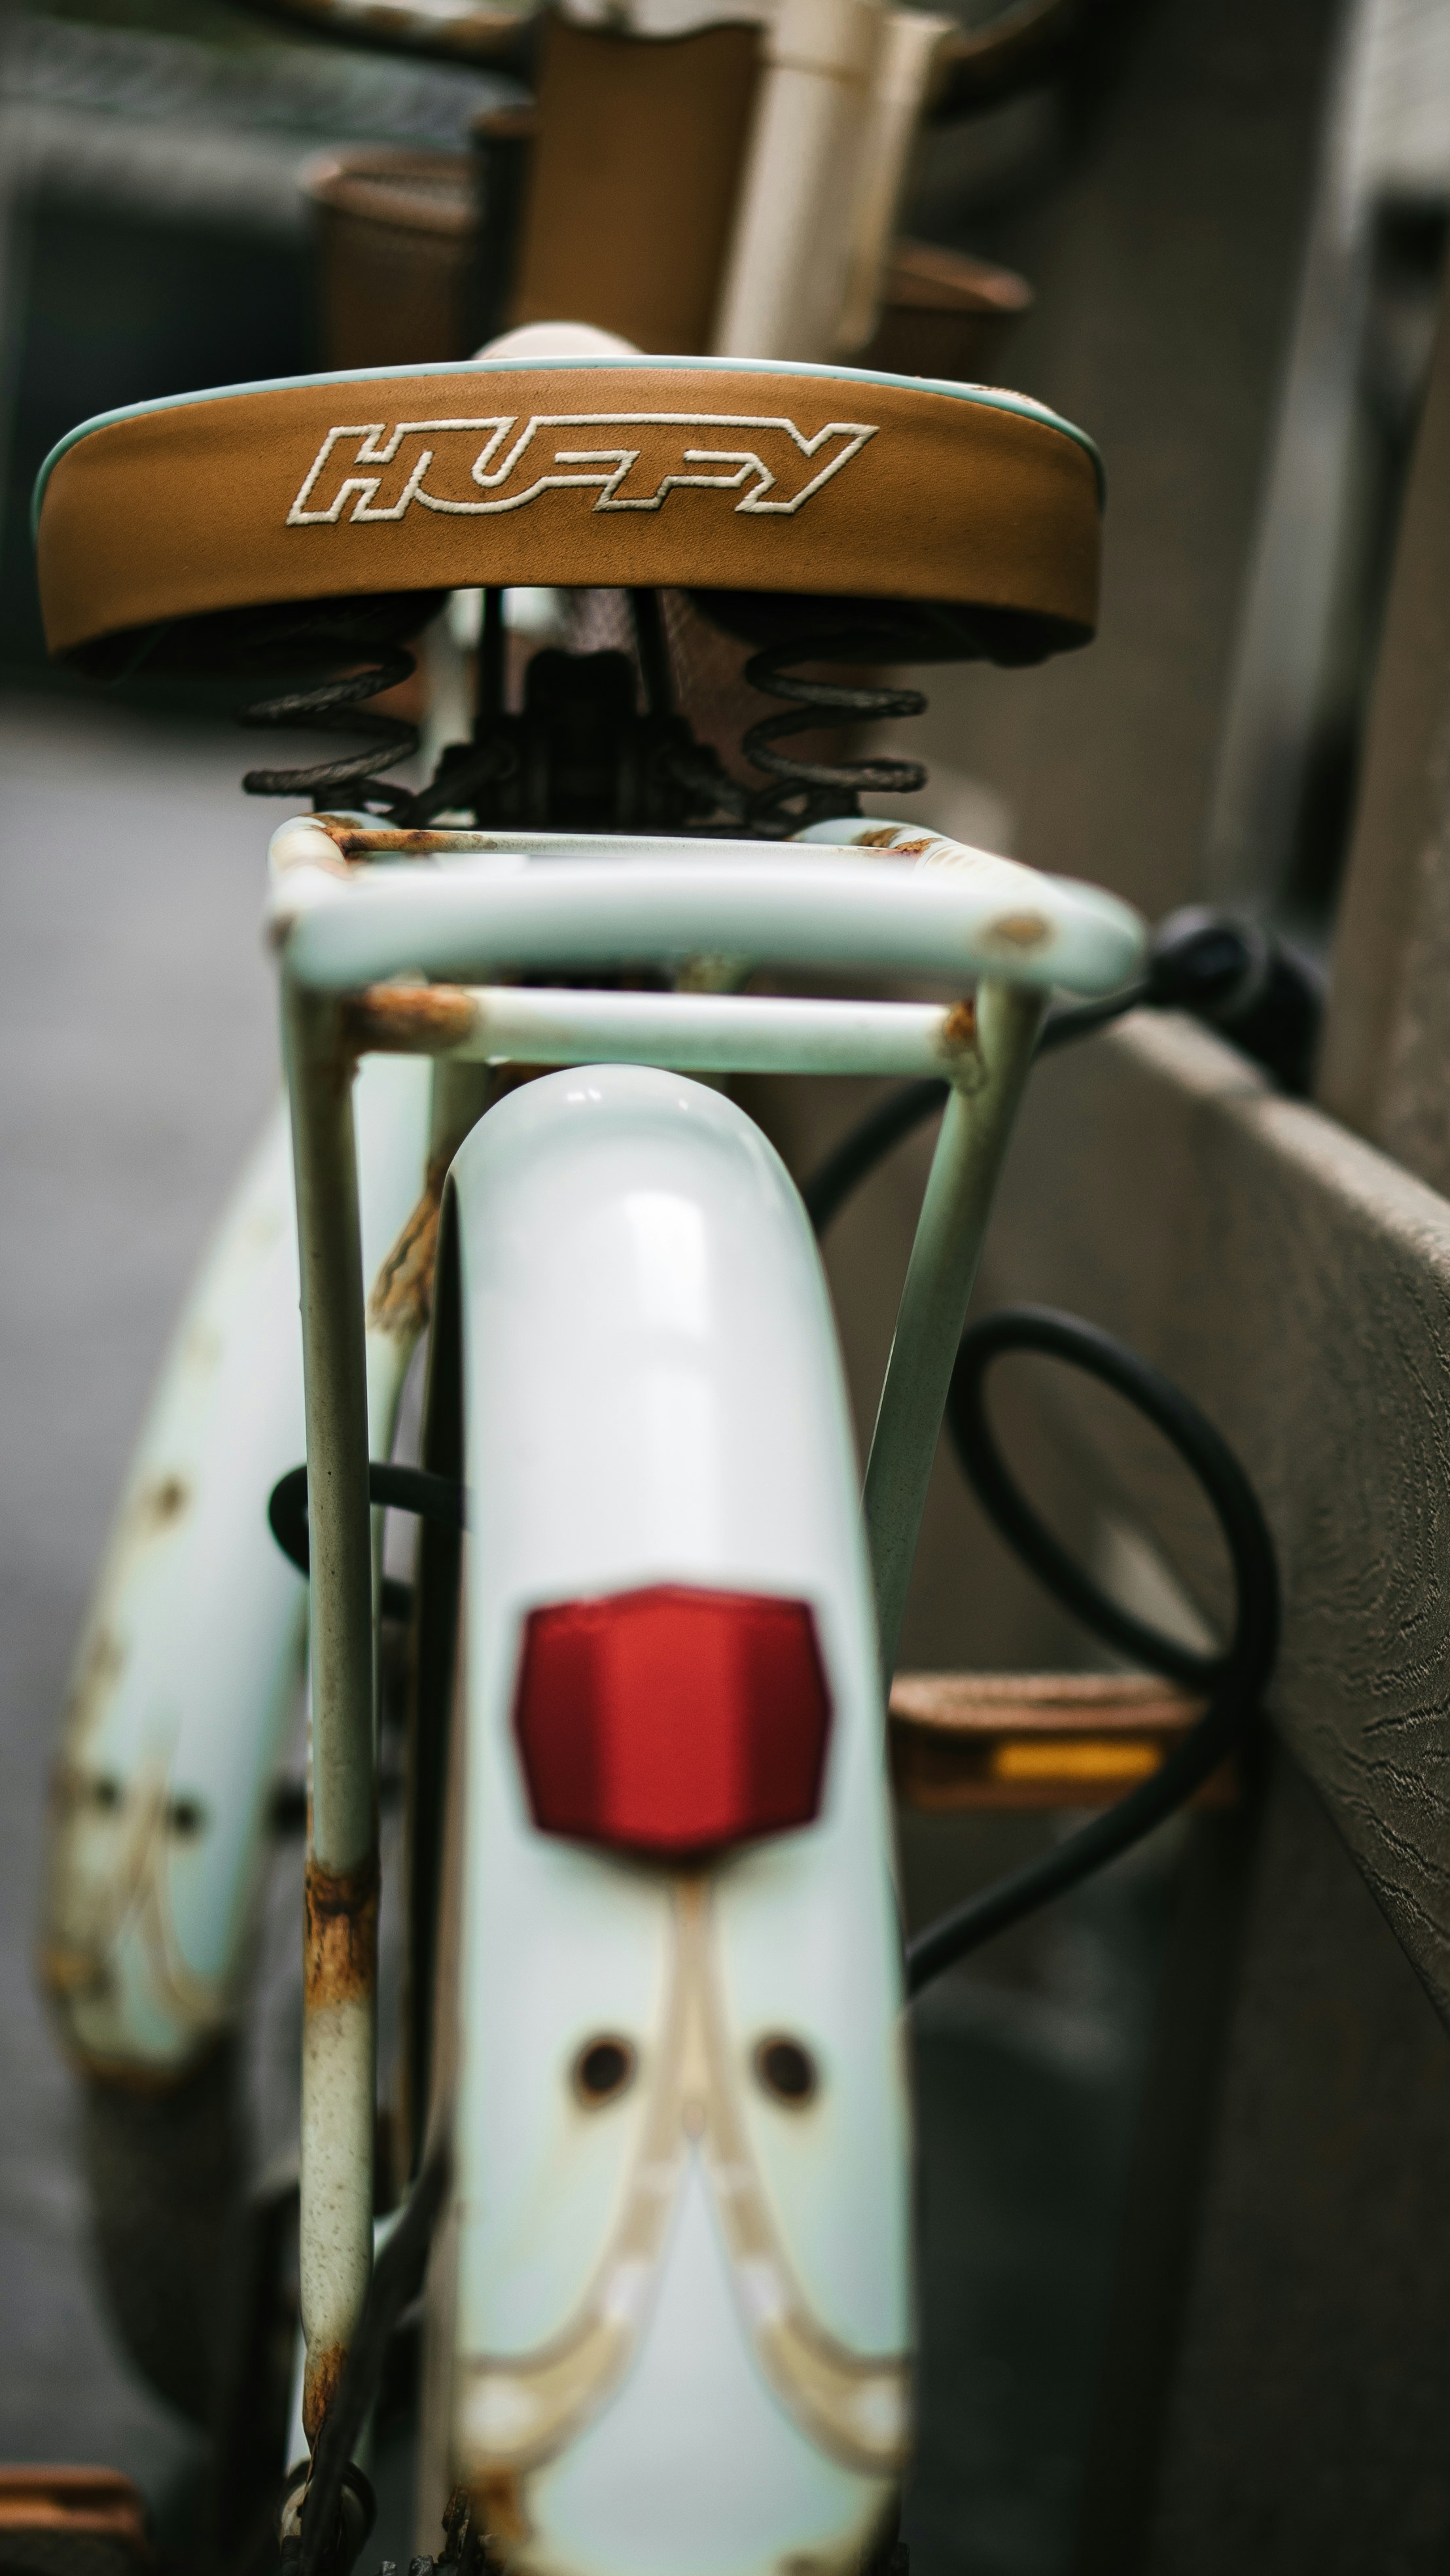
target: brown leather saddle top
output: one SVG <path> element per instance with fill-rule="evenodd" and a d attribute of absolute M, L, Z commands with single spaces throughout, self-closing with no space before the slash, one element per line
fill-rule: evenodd
<path fill-rule="evenodd" d="M 172 398 L 99 417 L 74 430 L 46 462 L 37 492 L 38 573 L 49 649 L 104 674 L 121 671 L 166 638 L 166 659 L 219 644 L 263 610 L 311 610 L 321 603 L 417 601 L 420 625 L 441 590 L 471 585 L 669 587 L 756 603 L 735 621 L 767 633 L 785 599 L 888 603 L 916 659 L 973 655 L 1024 663 L 1089 639 L 1096 616 L 1101 475 L 1091 443 L 1041 405 L 1013 393 L 813 365 L 647 358 L 637 360 L 496 360 L 282 380 Z"/>

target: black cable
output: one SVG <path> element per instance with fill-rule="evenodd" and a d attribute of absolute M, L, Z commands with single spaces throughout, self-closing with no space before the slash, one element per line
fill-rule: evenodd
<path fill-rule="evenodd" d="M 1135 1008 L 1182 1009 L 1230 1039 L 1296 1097 L 1308 1091 L 1323 1004 L 1323 980 L 1318 971 L 1261 925 L 1196 905 L 1168 914 L 1151 935 L 1147 975 L 1107 996 L 1051 1008 L 1043 1021 L 1035 1051 L 1040 1056 L 1094 1034 Z M 886 1154 L 944 1106 L 948 1085 L 942 1080 L 926 1079 L 903 1086 L 866 1114 L 830 1153 L 803 1187 L 802 1193 L 814 1230 L 821 1234 L 847 1198 Z"/>
<path fill-rule="evenodd" d="M 457 1480 L 413 1466 L 373 1460 L 369 1464 L 369 1499 L 372 1504 L 405 1510 L 454 1528 L 464 1527 L 463 1487 Z M 272 1536 L 283 1553 L 304 1576 L 310 1576 L 310 1548 L 307 1511 L 308 1471 L 304 1463 L 281 1476 L 268 1497 L 267 1516 Z M 380 1611 L 385 1618 L 409 1619 L 413 1604 L 413 1585 L 393 1577 L 383 1577 Z"/>
<path fill-rule="evenodd" d="M 1147 1668 L 1207 1695 L 1208 1710 L 1151 1777 L 1060 1845 L 930 1925 L 907 1946 L 907 1983 L 913 1995 L 948 1966 L 1125 1851 L 1174 1811 L 1211 1775 L 1256 1717 L 1272 1672 L 1279 1635 L 1279 1583 L 1272 1539 L 1248 1476 L 1220 1433 L 1192 1401 L 1157 1369 L 1095 1326 L 1045 1307 L 1003 1309 L 964 1334 L 948 1395 L 947 1417 L 961 1464 L 989 1518 L 1046 1587 L 1104 1641 Z M 1021 1493 L 1002 1459 L 985 1407 L 985 1372 L 1005 1352 L 1039 1352 L 1079 1367 L 1121 1395 L 1161 1433 L 1193 1473 L 1220 1523 L 1234 1580 L 1236 1609 L 1229 1643 L 1218 1654 L 1192 1649 L 1121 1608 L 1074 1561 Z"/>
<path fill-rule="evenodd" d="M 815 1232 L 822 1233 L 851 1194 L 893 1147 L 943 1108 L 949 1087 L 943 1079 L 928 1077 L 902 1085 L 862 1117 L 803 1184 L 802 1197 Z M 1043 1024 L 1036 1051 L 1039 1055 L 1094 1032 L 1147 999 L 1147 986 L 1138 983 L 1114 995 L 1077 1005 L 1065 1005 L 1050 1011 Z"/>
<path fill-rule="evenodd" d="M 1177 1808 L 1210 1776 L 1257 1710 L 1272 1668 L 1278 1632 L 1278 1580 L 1272 1542 L 1248 1478 L 1212 1424 L 1158 1371 L 1098 1329 L 1054 1311 L 1023 1308 L 997 1314 L 964 1336 L 948 1401 L 948 1419 L 963 1467 L 995 1525 L 1053 1593 L 1110 1644 L 1148 1668 L 1207 1693 L 1208 1712 L 1151 1778 L 1059 1847 L 933 1924 L 907 1947 L 908 1988 L 913 1994 L 950 1964 L 1127 1849 Z M 1203 1485 L 1227 1539 L 1239 1599 L 1233 1638 L 1221 1656 L 1199 1655 L 1122 1611 L 1077 1567 L 1021 1496 L 1001 1460 L 985 1414 L 981 1379 L 990 1360 L 1009 1348 L 1042 1349 L 1082 1367 L 1117 1389 L 1167 1436 Z M 942 1108 L 949 1085 L 930 1078 L 902 1086 L 856 1124 L 802 1187 L 806 1211 L 818 1236 L 887 1152 Z M 1156 995 L 1142 982 L 1101 1000 L 1059 1008 L 1044 1023 L 1038 1051 L 1070 1042 Z"/>
<path fill-rule="evenodd" d="M 829 1154 L 803 1186 L 802 1197 L 814 1231 L 821 1235 L 850 1195 L 894 1146 L 944 1106 L 949 1084 L 939 1078 L 925 1078 L 901 1086 L 867 1113 Z"/>
<path fill-rule="evenodd" d="M 1137 1006 L 1163 1006 L 1150 979 L 1143 979 L 1114 993 L 1079 1003 L 1058 1005 L 1049 1010 L 1041 1026 L 1035 1052 L 1039 1056 L 1099 1032 Z"/>
<path fill-rule="evenodd" d="M 438 814 L 458 810 L 471 811 L 479 789 L 506 782 L 515 775 L 518 763 L 516 747 L 503 733 L 484 737 L 468 745 L 448 746 L 431 781 L 409 800 L 401 822 L 409 829 L 429 826 Z"/>

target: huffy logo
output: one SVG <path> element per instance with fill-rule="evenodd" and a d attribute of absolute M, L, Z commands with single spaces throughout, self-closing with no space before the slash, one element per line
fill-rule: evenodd
<path fill-rule="evenodd" d="M 666 413 L 507 416 L 334 426 L 329 430 L 287 515 L 290 527 L 399 523 L 413 506 L 448 515 L 492 515 L 521 508 L 553 490 L 597 489 L 594 511 L 657 511 L 675 489 L 737 494 L 736 514 L 791 516 L 846 466 L 876 433 L 874 425 L 830 423 L 808 437 L 788 418 Z"/>

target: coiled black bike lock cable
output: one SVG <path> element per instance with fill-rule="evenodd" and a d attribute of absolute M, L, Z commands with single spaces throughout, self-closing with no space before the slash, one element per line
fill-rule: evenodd
<path fill-rule="evenodd" d="M 943 1078 L 927 1077 L 901 1085 L 860 1120 L 806 1182 L 802 1194 L 815 1231 L 822 1232 L 852 1193 L 885 1155 L 943 1107 L 950 1086 Z M 1098 1001 L 1059 1007 L 1043 1023 L 1035 1052 L 1039 1056 L 1107 1025 L 1150 999 L 1147 985 L 1139 983 Z"/>
<path fill-rule="evenodd" d="M 1171 913 L 1152 931 L 1145 976 L 1111 995 L 1054 1007 L 1043 1022 L 1036 1051 L 1039 1056 L 1094 1034 L 1137 1007 L 1183 1010 L 1228 1037 L 1296 1097 L 1307 1091 L 1324 995 L 1318 972 L 1262 926 L 1195 905 Z M 821 1164 L 802 1190 L 807 1211 L 818 1234 L 884 1155 L 944 1106 L 948 1084 L 928 1078 L 905 1084 L 868 1112 Z"/>
<path fill-rule="evenodd" d="M 991 1521 L 1056 1598 L 1107 1643 L 1147 1668 L 1207 1696 L 1206 1713 L 1151 1777 L 1049 1853 L 943 1917 L 907 1944 L 907 1984 L 912 1995 L 954 1962 L 1125 1851 L 1174 1811 L 1209 1777 L 1256 1716 L 1275 1662 L 1280 1591 L 1272 1539 L 1247 1475 L 1213 1424 L 1163 1374 L 1100 1329 L 1055 1310 L 1025 1307 L 1003 1310 L 968 1330 L 961 1342 L 946 1413 L 961 1464 Z M 991 1363 L 1009 1350 L 1035 1350 L 1081 1368 L 1124 1396 L 1171 1444 L 1205 1491 L 1228 1546 L 1236 1593 L 1234 1628 L 1228 1646 L 1217 1655 L 1188 1648 L 1120 1608 L 1071 1559 L 1024 1498 L 1002 1460 L 985 1411 L 984 1380 Z M 1226 1030 L 1291 1091 L 1304 1089 L 1317 1023 L 1318 993 L 1310 972 L 1260 928 L 1198 907 L 1171 914 L 1152 935 L 1146 976 L 1112 995 L 1051 1010 L 1039 1035 L 1038 1054 L 1090 1035 L 1137 1006 L 1178 1007 Z M 930 1078 L 900 1086 L 853 1127 L 802 1186 L 805 1209 L 818 1237 L 887 1153 L 944 1105 L 948 1084 Z"/>
<path fill-rule="evenodd" d="M 1055 1597 L 1103 1641 L 1149 1669 L 1207 1697 L 1207 1711 L 1150 1777 L 1051 1851 L 935 1921 L 906 1946 L 907 1984 L 911 1995 L 968 1953 L 1128 1849 L 1181 1805 L 1210 1776 L 1255 1720 L 1272 1672 L 1279 1636 L 1279 1584 L 1273 1543 L 1250 1480 L 1222 1435 L 1192 1401 L 1157 1369 L 1097 1327 L 1053 1309 L 1025 1306 L 1002 1310 L 969 1329 L 962 1339 L 948 1397 L 947 1419 L 963 1470 L 994 1526 Z M 1121 1395 L 1162 1434 L 1193 1474 L 1215 1514 L 1227 1548 L 1235 1591 L 1234 1621 L 1228 1645 L 1216 1654 L 1185 1645 L 1116 1604 L 1070 1556 L 1023 1495 L 1003 1461 L 985 1406 L 985 1375 L 996 1360 L 1014 1350 L 1045 1354 L 1081 1369 Z"/>

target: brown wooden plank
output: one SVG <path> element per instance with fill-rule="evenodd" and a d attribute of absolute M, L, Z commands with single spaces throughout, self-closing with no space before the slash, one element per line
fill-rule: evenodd
<path fill-rule="evenodd" d="M 1450 1204 L 1312 1107 L 1280 1098 L 1230 1049 L 1190 1023 L 1139 1014 L 1119 1031 L 1038 1068 L 1009 1165 L 989 1255 L 988 1303 L 1023 1296 L 1085 1312 L 1158 1362 L 1196 1397 L 1237 1448 L 1257 1486 L 1276 1536 L 1284 1582 L 1284 1641 L 1272 1711 L 1443 2012 L 1450 2011 L 1450 1559 Z M 1223 1589 L 1212 1538 L 1182 1509 L 1180 1487 L 1134 1447 L 1130 1472 L 1102 1429 L 1063 1400 L 1062 1416 L 1117 1509 L 1132 1497 L 1189 1592 L 1213 1617 Z"/>
<path fill-rule="evenodd" d="M 903 1803 L 926 1811 L 1005 1810 L 1099 1806 L 1111 1803 L 1159 1767 L 1166 1754 L 1202 1713 L 1205 1705 L 1153 1676 L 1080 1674 L 898 1673 L 890 1699 L 890 1747 L 894 1787 Z M 1222 1804 L 1237 1794 L 1235 1778 L 1227 1766 L 1203 1793 L 1209 1803 Z"/>
<path fill-rule="evenodd" d="M 57 2554 L 70 2544 L 73 2566 L 93 2576 L 104 2568 L 154 2564 L 144 2499 L 130 2478 L 106 2468 L 73 2465 L 43 2466 L 6 2464 L 0 2469 L 0 2548 L 17 2568 L 61 2563 Z"/>
<path fill-rule="evenodd" d="M 1075 1673 L 898 1672 L 891 1688 L 890 1711 L 893 1721 L 952 1734 L 998 1736 L 1046 1731 L 1052 1734 L 1123 1732 L 1177 1738 L 1203 1713 L 1204 1703 L 1154 1675 Z"/>

